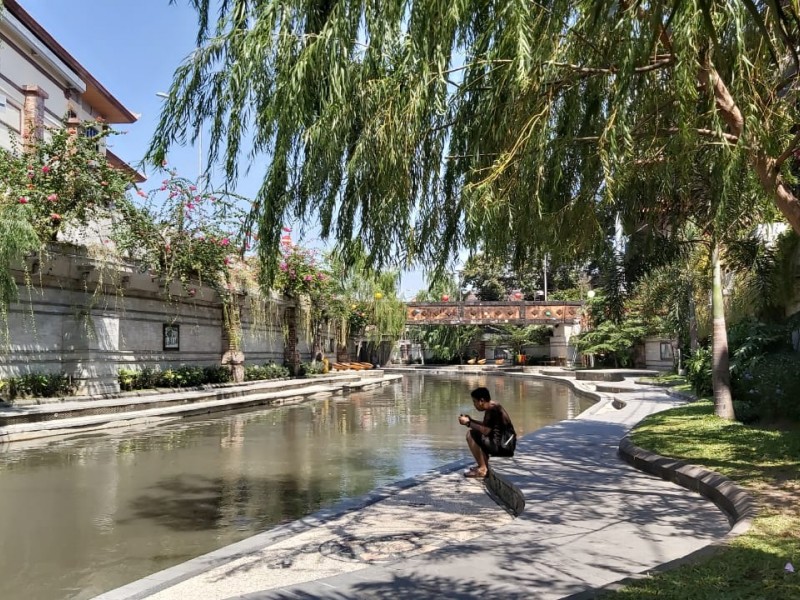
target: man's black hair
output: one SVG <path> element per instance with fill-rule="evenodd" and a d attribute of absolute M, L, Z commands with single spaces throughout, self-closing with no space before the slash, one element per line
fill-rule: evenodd
<path fill-rule="evenodd" d="M 482 400 L 491 401 L 491 396 L 489 390 L 485 387 L 479 387 L 474 389 L 471 393 L 471 397 L 475 400 Z"/>

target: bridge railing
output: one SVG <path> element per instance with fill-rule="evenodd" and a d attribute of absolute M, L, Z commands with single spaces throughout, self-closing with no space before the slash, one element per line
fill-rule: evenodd
<path fill-rule="evenodd" d="M 460 302 L 413 302 L 406 305 L 406 324 L 433 325 L 446 325 L 518 324 L 522 325 L 537 324 L 572 324 L 580 322 L 582 311 L 582 302 L 541 302 L 537 301 L 499 302 L 480 302 L 462 301 Z"/>

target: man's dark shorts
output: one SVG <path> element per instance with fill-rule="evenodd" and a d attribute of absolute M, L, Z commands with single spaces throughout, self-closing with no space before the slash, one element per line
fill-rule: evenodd
<path fill-rule="evenodd" d="M 482 434 L 478 431 L 473 429 L 469 432 L 473 439 L 489 456 L 497 456 L 501 454 L 498 450 L 498 444 L 490 437 Z"/>

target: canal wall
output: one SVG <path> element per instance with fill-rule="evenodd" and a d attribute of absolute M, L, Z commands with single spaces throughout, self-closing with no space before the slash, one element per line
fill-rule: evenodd
<path fill-rule="evenodd" d="M 186 285 L 173 281 L 164 281 L 130 263 L 113 262 L 89 255 L 83 247 L 66 247 L 44 255 L 31 256 L 14 272 L 19 288 L 19 300 L 10 306 L 4 325 L 5 340 L 0 350 L 0 378 L 27 373 L 63 373 L 74 378 L 79 396 L 119 393 L 117 374 L 120 368 L 150 367 L 162 370 L 182 365 L 195 366 L 219 365 L 225 360 L 229 344 L 223 320 L 223 302 L 213 289 L 200 283 Z M 239 297 L 242 326 L 241 346 L 246 364 L 282 363 L 284 351 L 282 321 L 287 302 L 277 297 L 270 299 L 270 311 L 243 293 Z M 309 346 L 301 341 L 298 349 L 304 361 L 310 358 Z"/>

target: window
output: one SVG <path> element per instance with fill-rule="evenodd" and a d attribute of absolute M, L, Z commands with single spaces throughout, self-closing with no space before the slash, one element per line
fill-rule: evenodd
<path fill-rule="evenodd" d="M 670 342 L 660 342 L 660 359 L 664 361 L 669 360 L 671 361 L 674 360 L 674 353 L 672 345 Z"/>

